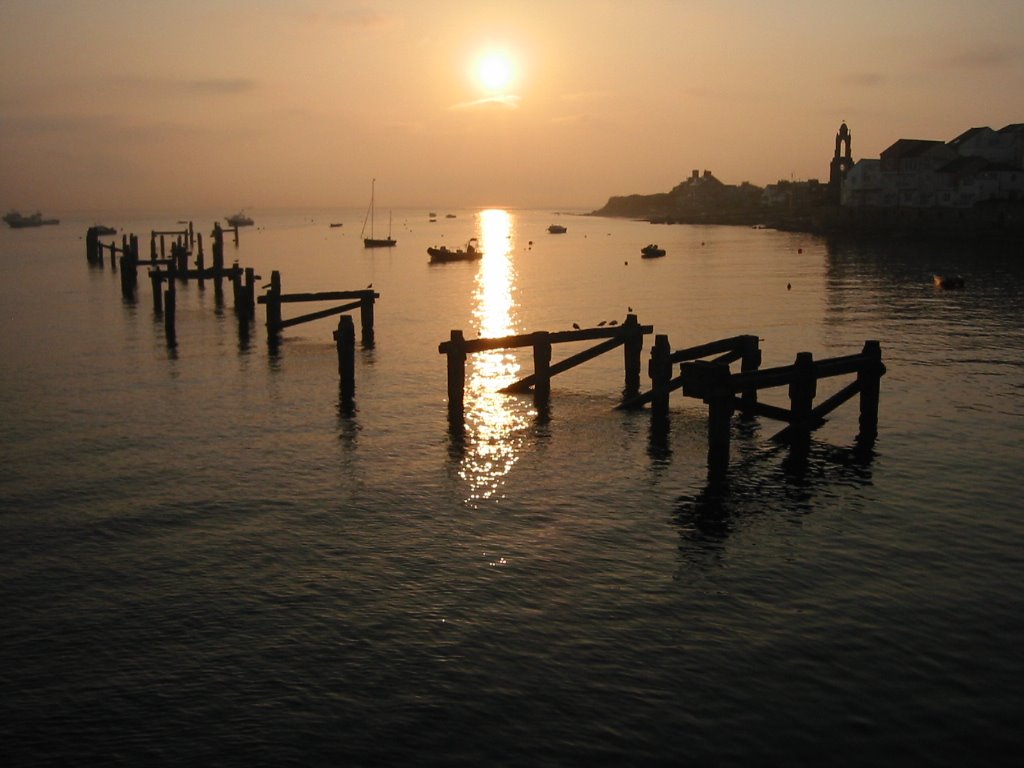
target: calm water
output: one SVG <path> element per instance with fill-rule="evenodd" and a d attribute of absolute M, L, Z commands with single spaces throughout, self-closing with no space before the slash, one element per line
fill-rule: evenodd
<path fill-rule="evenodd" d="M 1022 463 L 1024 436 L 1024 268 L 1020 250 L 837 245 L 805 235 L 729 227 L 674 227 L 537 212 L 460 212 L 429 224 L 426 211 L 395 212 L 393 250 L 365 251 L 359 239 L 362 211 L 263 213 L 226 253 L 263 276 L 280 269 L 284 291 L 379 290 L 375 349 L 358 351 L 355 415 L 341 413 L 331 319 L 290 329 L 278 354 L 268 353 L 261 306 L 251 335 L 240 334 L 230 305 L 218 308 L 211 284 L 178 287 L 177 348 L 169 351 L 144 278 L 135 304 L 122 302 L 117 274 L 86 265 L 83 236 L 92 219 L 65 216 L 59 227 L 1 232 L 0 333 L 0 606 L 0 747 L 6 764 L 531 765 L 606 764 L 967 765 L 986 754 L 1020 754 L 1024 707 Z M 803 462 L 769 440 L 779 424 L 763 420 L 735 431 L 726 482 L 708 484 L 704 405 L 675 393 L 667 445 L 650 442 L 648 414 L 612 410 L 623 384 L 621 354 L 607 355 L 554 379 L 550 420 L 538 419 L 529 397 L 496 394 L 533 364 L 521 353 L 494 352 L 470 360 L 465 440 L 448 435 L 442 342 L 457 327 L 469 337 L 561 329 L 624 317 L 629 307 L 677 348 L 744 332 L 760 336 L 765 366 L 788 364 L 803 349 L 819 358 L 858 352 L 866 339 L 880 339 L 885 363 L 878 440 L 869 456 L 854 450 L 856 401 L 837 410 Z M 427 245 L 458 245 L 478 235 L 487 255 L 481 262 L 428 265 Z M 112 214 L 105 222 L 143 235 L 172 227 L 180 214 L 129 219 Z M 937 291 L 932 272 L 963 273 L 965 291 Z M 641 261 L 638 248 L 653 240 L 669 250 L 667 258 Z M 222 211 L 192 217 L 204 233 Z M 566 224 L 566 235 L 546 234 L 550 223 Z"/>

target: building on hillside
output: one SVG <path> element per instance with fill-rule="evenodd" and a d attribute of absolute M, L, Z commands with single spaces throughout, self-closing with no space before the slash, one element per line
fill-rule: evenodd
<path fill-rule="evenodd" d="M 862 160 L 855 164 L 842 182 L 841 204 L 845 207 L 922 208 L 948 207 L 967 208 L 989 201 L 1024 201 L 1024 124 L 1014 124 L 997 131 L 987 128 L 972 128 L 948 142 L 934 140 L 900 139 L 883 151 L 877 161 Z"/>

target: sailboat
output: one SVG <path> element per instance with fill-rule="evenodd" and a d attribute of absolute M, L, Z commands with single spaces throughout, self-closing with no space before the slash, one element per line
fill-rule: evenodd
<path fill-rule="evenodd" d="M 389 226 L 388 237 L 384 239 L 374 238 L 374 211 L 375 203 L 374 199 L 375 181 L 373 178 L 371 186 L 371 199 L 370 203 L 361 233 L 363 237 L 364 247 L 368 248 L 387 247 L 391 247 L 395 246 L 397 241 L 391 237 L 391 215 L 389 211 Z M 369 219 L 371 232 L 369 237 L 365 237 L 366 220 Z"/>

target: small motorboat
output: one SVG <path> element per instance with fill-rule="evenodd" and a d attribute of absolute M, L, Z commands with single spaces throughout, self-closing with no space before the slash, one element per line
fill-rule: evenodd
<path fill-rule="evenodd" d="M 12 228 L 28 228 L 37 227 L 45 225 L 54 225 L 59 224 L 59 219 L 44 219 L 42 215 L 39 211 L 27 216 L 21 214 L 17 211 L 13 210 L 3 216 L 3 220 Z"/>
<path fill-rule="evenodd" d="M 652 258 L 661 257 L 666 255 L 666 250 L 660 247 L 656 244 L 649 244 L 641 249 L 642 258 Z"/>
<path fill-rule="evenodd" d="M 965 284 L 964 278 L 959 275 L 939 275 L 935 274 L 933 277 L 934 286 L 945 289 L 960 289 L 964 288 Z"/>
<path fill-rule="evenodd" d="M 567 227 L 560 225 L 550 225 L 548 228 L 548 232 L 552 234 L 561 234 L 567 232 Z"/>
<path fill-rule="evenodd" d="M 445 246 L 428 248 L 427 251 L 430 257 L 430 263 L 442 263 L 456 261 L 468 261 L 480 259 L 483 255 L 478 246 L 477 238 L 471 238 L 464 249 L 452 250 Z"/>
<path fill-rule="evenodd" d="M 330 228 L 337 228 L 343 226 L 343 222 L 333 222 L 329 224 Z"/>
<path fill-rule="evenodd" d="M 254 224 L 254 220 L 243 212 L 240 212 L 224 218 L 229 227 L 233 227 L 250 226 Z"/>

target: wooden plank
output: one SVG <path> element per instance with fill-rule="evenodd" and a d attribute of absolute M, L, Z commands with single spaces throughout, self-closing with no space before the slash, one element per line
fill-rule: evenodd
<path fill-rule="evenodd" d="M 279 330 L 304 323 L 344 313 L 360 306 L 361 302 L 354 302 L 349 304 L 330 308 L 288 319 L 282 319 L 278 325 Z"/>
<path fill-rule="evenodd" d="M 702 358 L 711 355 L 741 349 L 745 335 L 741 335 L 710 342 L 676 351 L 672 353 L 671 360 L 673 364 Z"/>
<path fill-rule="evenodd" d="M 283 303 L 318 301 L 333 301 L 349 299 L 362 299 L 371 298 L 375 299 L 380 298 L 380 294 L 373 291 L 365 290 L 347 291 L 341 291 L 310 293 L 304 293 L 282 294 L 278 299 Z"/>
<path fill-rule="evenodd" d="M 822 418 L 830 413 L 838 407 L 860 393 L 861 389 L 861 381 L 854 381 L 843 388 L 812 409 L 812 415 L 817 418 Z"/>
<path fill-rule="evenodd" d="M 653 325 L 641 325 L 639 326 L 618 326 L 610 328 L 601 327 L 568 331 L 546 333 L 552 344 L 603 339 L 618 339 L 622 341 L 633 333 L 653 334 Z M 518 348 L 535 345 L 535 333 L 502 337 L 470 339 L 461 342 L 464 352 L 469 353 L 499 349 Z M 440 354 L 447 354 L 451 340 L 439 344 L 438 350 Z"/>
<path fill-rule="evenodd" d="M 549 377 L 568 370 L 611 350 L 626 342 L 623 338 L 609 340 L 563 360 L 557 363 L 549 365 L 546 370 Z M 531 374 L 503 388 L 500 392 L 511 393 L 528 391 L 536 382 L 536 374 Z"/>

